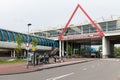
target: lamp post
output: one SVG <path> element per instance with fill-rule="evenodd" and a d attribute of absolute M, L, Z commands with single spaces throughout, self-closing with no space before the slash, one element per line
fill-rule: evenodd
<path fill-rule="evenodd" d="M 35 52 L 34 51 L 36 50 L 32 50 L 33 52 L 33 64 L 35 67 Z M 29 27 L 33 24 L 29 23 L 28 26 L 28 36 L 29 34 Z M 29 44 L 29 41 L 28 42 Z M 32 47 L 32 49 L 33 49 L 33 48 Z"/>
<path fill-rule="evenodd" d="M 28 36 L 29 34 L 29 26 L 33 25 L 30 23 L 28 25 Z"/>
<path fill-rule="evenodd" d="M 28 39 L 29 35 L 29 26 L 33 25 L 29 23 L 28 25 L 27 23 L 28 29 L 28 31 L 26 44 L 27 56 L 27 68 L 29 68 L 29 63 L 31 60 L 29 52 L 29 39 L 28 41 L 29 37 Z"/>

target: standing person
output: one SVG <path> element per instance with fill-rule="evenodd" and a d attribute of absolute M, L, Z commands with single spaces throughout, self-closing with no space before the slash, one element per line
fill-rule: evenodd
<path fill-rule="evenodd" d="M 38 65 L 39 57 L 38 53 L 36 56 L 36 65 Z"/>
<path fill-rule="evenodd" d="M 40 64 L 42 61 L 42 57 L 43 56 L 39 55 L 39 60 Z"/>

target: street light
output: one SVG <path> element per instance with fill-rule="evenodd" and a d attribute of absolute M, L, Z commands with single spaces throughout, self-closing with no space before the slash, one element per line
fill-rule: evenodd
<path fill-rule="evenodd" d="M 31 59 L 30 60 L 30 55 L 28 54 L 29 52 L 29 39 L 28 41 L 29 37 L 28 39 L 29 35 L 29 26 L 33 25 L 30 23 L 26 25 L 28 26 L 28 32 L 26 45 L 27 53 L 27 68 L 29 68 L 28 65 L 29 67 L 29 62 Z"/>
<path fill-rule="evenodd" d="M 35 67 L 35 52 L 33 55 L 33 64 Z M 30 23 L 28 25 L 28 36 L 29 34 L 29 26 L 33 25 Z M 29 41 L 28 42 L 29 44 Z"/>
<path fill-rule="evenodd" d="M 26 25 L 28 25 L 28 35 L 27 36 L 29 36 L 29 26 L 33 25 L 30 23 Z M 29 43 L 28 37 L 27 38 L 27 43 Z"/>
<path fill-rule="evenodd" d="M 28 36 L 29 34 L 29 26 L 33 25 L 30 23 L 28 25 Z"/>
<path fill-rule="evenodd" d="M 28 39 L 29 35 L 29 26 L 33 25 L 30 23 L 26 25 L 28 25 L 28 31 L 27 40 L 27 44 L 29 44 L 29 39 L 28 41 L 29 37 Z M 29 46 L 30 45 L 26 46 L 29 47 Z"/>

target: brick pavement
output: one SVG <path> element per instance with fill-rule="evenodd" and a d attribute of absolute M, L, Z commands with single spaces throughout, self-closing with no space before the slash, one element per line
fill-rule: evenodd
<path fill-rule="evenodd" d="M 23 73 L 36 71 L 39 70 L 50 68 L 62 66 L 70 64 L 78 63 L 83 62 L 94 60 L 94 59 L 79 58 L 72 58 L 70 59 L 64 59 L 64 62 L 51 64 L 46 64 L 35 66 L 29 66 L 29 68 L 27 68 L 27 64 L 25 62 L 19 63 L 5 64 L 0 64 L 0 75 L 9 74 Z"/>

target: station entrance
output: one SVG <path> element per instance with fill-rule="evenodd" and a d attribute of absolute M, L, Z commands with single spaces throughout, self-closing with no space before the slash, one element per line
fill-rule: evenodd
<path fill-rule="evenodd" d="M 115 55 L 120 53 L 119 52 L 118 50 L 116 54 L 116 50 L 115 52 L 116 44 L 118 48 L 120 45 L 120 35 L 110 35 L 112 36 L 108 36 L 93 38 L 79 39 L 63 40 L 62 39 L 61 44 L 60 43 L 60 40 L 59 43 L 60 45 L 59 46 L 61 45 L 61 50 L 60 47 L 59 50 L 60 52 L 60 50 L 62 51 L 58 54 L 61 56 L 66 56 L 70 55 L 68 56 L 78 57 L 82 57 L 89 58 L 93 57 L 100 58 L 113 58 L 118 57 Z M 93 49 L 93 46 L 98 46 L 101 47 L 101 50 L 98 50 L 98 47 L 95 49 L 95 47 Z"/>
<path fill-rule="evenodd" d="M 61 41 L 61 54 L 58 55 L 62 56 L 77 57 L 91 58 L 92 57 L 96 58 L 100 58 L 101 56 L 100 52 L 98 52 L 97 48 L 93 47 L 94 46 L 98 46 L 102 44 L 102 37 L 98 37 L 100 38 L 92 38 L 82 39 L 78 39 L 64 40 Z"/>
<path fill-rule="evenodd" d="M 103 31 L 101 29 L 92 19 L 82 7 L 80 4 L 78 4 L 70 17 L 68 21 L 62 30 L 58 38 L 59 42 L 59 55 L 60 57 L 64 56 L 64 50 L 67 50 L 65 51 L 68 55 L 69 53 L 72 57 L 72 55 L 76 55 L 78 53 L 80 56 L 91 57 L 91 51 L 92 53 L 91 46 L 91 45 L 95 44 L 96 45 L 101 43 L 102 41 L 101 39 L 104 35 Z M 90 26 L 85 26 L 80 29 L 80 34 L 78 35 L 73 35 L 75 34 L 71 35 L 65 36 L 66 32 L 68 32 L 68 28 L 70 23 L 72 19 L 76 13 L 79 8 L 85 16 L 86 18 L 87 16 L 87 18 L 91 24 L 88 25 Z M 96 58 L 98 55 L 96 52 L 95 56 Z M 66 46 L 66 47 L 63 46 L 67 45 Z M 93 49 L 94 53 L 95 53 L 95 52 Z"/>

